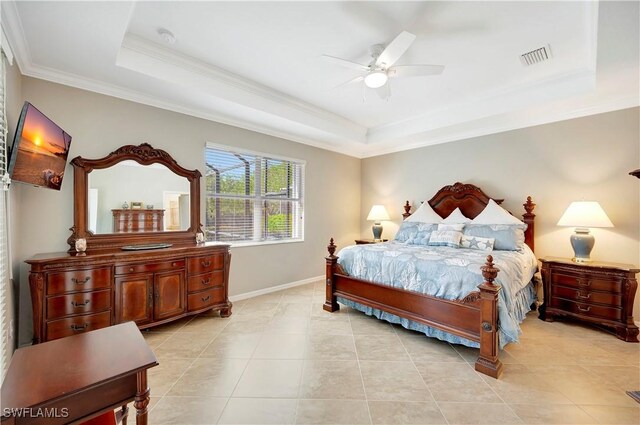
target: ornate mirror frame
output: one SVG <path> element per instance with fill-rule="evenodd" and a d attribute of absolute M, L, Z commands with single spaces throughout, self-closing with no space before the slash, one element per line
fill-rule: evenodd
<path fill-rule="evenodd" d="M 75 240 L 82 238 L 86 239 L 88 252 L 122 248 L 125 245 L 155 243 L 170 243 L 176 245 L 189 245 L 195 243 L 196 233 L 201 232 L 200 215 L 200 179 L 202 175 L 199 170 L 188 170 L 180 166 L 166 151 L 153 148 L 149 143 L 143 143 L 138 146 L 134 145 L 124 145 L 101 159 L 86 159 L 79 156 L 70 161 L 74 168 L 74 225 L 69 229 L 72 233 L 67 242 L 70 247 L 69 252 L 75 252 Z M 95 169 L 104 169 L 126 160 L 132 160 L 144 165 L 148 165 L 156 163 L 164 165 L 178 176 L 184 177 L 190 182 L 190 227 L 185 231 L 173 231 L 151 232 L 101 234 L 95 234 L 88 229 L 88 174 Z"/>

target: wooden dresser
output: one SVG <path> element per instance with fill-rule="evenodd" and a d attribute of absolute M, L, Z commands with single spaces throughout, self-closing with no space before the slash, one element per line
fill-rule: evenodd
<path fill-rule="evenodd" d="M 164 209 L 112 209 L 113 219 L 113 233 L 135 232 L 164 231 Z"/>
<path fill-rule="evenodd" d="M 134 320 L 140 329 L 150 327 L 209 310 L 220 310 L 221 317 L 229 317 L 232 305 L 228 298 L 228 280 L 231 255 L 228 244 L 208 243 L 199 245 L 181 246 L 154 250 L 134 251 L 125 251 L 118 249 L 85 254 L 63 253 L 37 255 L 26 261 L 32 267 L 29 278 L 33 308 L 34 344 L 51 340 Z"/>
<path fill-rule="evenodd" d="M 544 290 L 544 303 L 540 308 L 540 318 L 547 321 L 553 321 L 556 316 L 570 317 L 611 328 L 613 328 L 620 339 L 630 342 L 638 342 L 637 338 L 639 330 L 633 319 L 633 304 L 637 286 L 635 275 L 640 272 L 639 268 L 624 264 L 599 262 L 577 263 L 568 258 L 557 258 L 549 257 L 541 259 Z"/>

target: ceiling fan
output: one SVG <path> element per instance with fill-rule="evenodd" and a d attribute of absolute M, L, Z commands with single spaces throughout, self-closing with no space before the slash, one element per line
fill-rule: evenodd
<path fill-rule="evenodd" d="M 403 31 L 390 43 L 386 47 L 379 44 L 373 45 L 370 50 L 372 60 L 368 65 L 364 65 L 348 60 L 328 55 L 321 55 L 321 58 L 344 67 L 365 72 L 366 73 L 350 80 L 336 87 L 341 87 L 346 85 L 363 81 L 365 86 L 372 89 L 378 89 L 386 87 L 386 92 L 377 91 L 379 95 L 385 99 L 388 95 L 388 79 L 392 78 L 437 75 L 442 73 L 444 69 L 443 65 L 394 65 L 408 49 L 417 37 L 409 32 Z"/>

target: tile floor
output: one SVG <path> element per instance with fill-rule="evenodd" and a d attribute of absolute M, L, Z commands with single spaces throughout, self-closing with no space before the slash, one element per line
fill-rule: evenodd
<path fill-rule="evenodd" d="M 447 344 L 366 316 L 348 307 L 332 314 L 323 311 L 324 285 L 319 282 L 235 303 L 232 317 L 224 320 L 216 314 L 207 314 L 143 332 L 161 364 L 150 371 L 151 401 L 150 424 L 543 424 L 640 424 L 640 407 L 623 390 L 640 389 L 640 345 L 623 342 L 604 332 L 580 325 L 560 322 L 546 323 L 537 319 L 537 313 L 531 313 L 524 323 L 521 344 L 510 344 L 500 355 L 506 370 L 499 381 L 476 373 L 473 369 L 478 350 Z"/>

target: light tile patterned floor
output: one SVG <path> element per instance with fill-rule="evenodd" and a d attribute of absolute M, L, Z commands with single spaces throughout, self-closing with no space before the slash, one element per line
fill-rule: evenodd
<path fill-rule="evenodd" d="M 447 344 L 366 316 L 346 307 L 333 314 L 322 311 L 325 287 L 319 282 L 235 303 L 232 317 L 224 320 L 216 314 L 204 315 L 144 332 L 145 338 L 158 356 L 160 365 L 149 372 L 152 395 L 150 424 L 543 424 L 640 424 L 640 406 L 625 394 L 625 390 L 640 389 L 640 345 L 622 342 L 606 332 L 576 324 L 559 322 L 544 323 L 532 312 L 524 322 L 521 343 L 509 345 L 501 355 L 506 370 L 499 381 L 473 371 L 477 350 Z"/>

